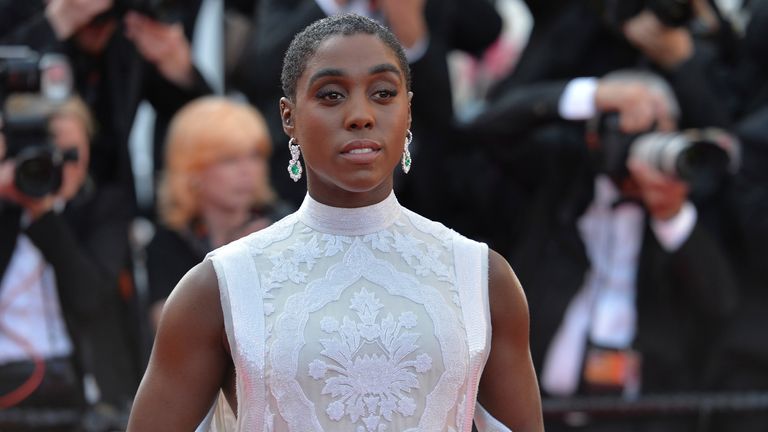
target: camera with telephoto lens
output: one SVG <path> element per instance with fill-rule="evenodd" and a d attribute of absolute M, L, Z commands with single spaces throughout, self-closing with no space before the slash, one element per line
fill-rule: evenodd
<path fill-rule="evenodd" d="M 598 0 L 595 2 L 598 10 L 602 16 L 608 23 L 617 28 L 620 28 L 622 24 L 639 13 L 644 10 L 649 10 L 665 25 L 671 27 L 681 27 L 686 25 L 693 17 L 693 12 L 691 0 Z"/>
<path fill-rule="evenodd" d="M 72 86 L 72 77 L 68 62 L 65 57 L 57 54 L 40 55 L 36 52 L 24 46 L 0 46 L 0 131 L 4 135 L 6 151 L 4 158 L 13 160 L 15 167 L 14 185 L 19 192 L 33 198 L 40 198 L 58 191 L 61 186 L 64 164 L 78 159 L 76 150 L 61 151 L 51 140 L 48 127 L 49 120 L 58 103 L 62 102 L 69 96 Z"/>
<path fill-rule="evenodd" d="M 699 197 L 708 195 L 715 191 L 727 175 L 738 170 L 740 163 L 740 147 L 735 137 L 724 130 L 716 128 L 694 129 L 672 132 L 651 131 L 635 134 L 627 134 L 620 130 L 618 113 L 607 113 L 598 117 L 590 144 L 594 150 L 597 170 L 615 179 L 621 179 L 630 175 L 626 164 L 630 160 L 637 160 L 663 173 L 684 181 L 689 185 L 691 195 Z"/>

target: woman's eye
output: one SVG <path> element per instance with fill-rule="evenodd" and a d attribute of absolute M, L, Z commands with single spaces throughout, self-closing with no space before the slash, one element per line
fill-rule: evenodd
<path fill-rule="evenodd" d="M 397 91 L 395 90 L 379 90 L 375 92 L 375 96 L 382 99 L 386 99 L 391 98 L 397 95 Z"/>
<path fill-rule="evenodd" d="M 317 98 L 330 101 L 335 101 L 339 100 L 344 97 L 343 96 L 342 94 L 336 91 L 329 90 L 327 91 L 321 91 L 317 93 Z"/>

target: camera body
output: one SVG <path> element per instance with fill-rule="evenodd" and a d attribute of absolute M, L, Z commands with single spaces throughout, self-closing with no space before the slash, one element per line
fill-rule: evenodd
<path fill-rule="evenodd" d="M 76 150 L 63 152 L 52 142 L 48 128 L 48 121 L 57 103 L 62 101 L 68 97 L 71 89 L 71 76 L 68 63 L 64 57 L 56 54 L 47 54 L 43 56 L 23 46 L 0 47 L 0 130 L 5 138 L 6 148 L 5 159 L 13 159 L 15 166 L 14 185 L 19 192 L 32 198 L 40 198 L 58 191 L 62 183 L 63 168 L 65 163 L 77 160 Z"/>
<path fill-rule="evenodd" d="M 718 188 L 725 176 L 738 170 L 740 163 L 740 147 L 735 137 L 723 130 L 715 128 L 695 129 L 673 132 L 663 132 L 651 131 L 635 134 L 627 134 L 621 131 L 619 125 L 619 117 L 617 113 L 605 113 L 598 118 L 596 127 L 590 131 L 590 141 L 598 171 L 618 180 L 629 176 L 627 165 L 628 160 L 637 160 L 667 175 L 675 177 L 687 183 L 692 196 L 702 197 L 712 193 Z"/>
<path fill-rule="evenodd" d="M 622 24 L 642 11 L 647 10 L 651 11 L 664 24 L 670 27 L 681 27 L 686 25 L 690 21 L 693 16 L 693 10 L 690 0 L 598 0 L 598 7 L 603 17 L 612 25 L 617 28 L 620 28 Z"/>
<path fill-rule="evenodd" d="M 179 9 L 176 0 L 114 0 L 112 8 L 103 16 L 122 17 L 127 11 L 134 11 L 160 21 L 167 22 L 174 22 L 179 20 Z"/>

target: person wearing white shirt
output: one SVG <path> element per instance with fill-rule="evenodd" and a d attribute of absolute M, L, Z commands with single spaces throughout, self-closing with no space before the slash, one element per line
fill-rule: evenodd
<path fill-rule="evenodd" d="M 628 398 L 649 394 L 704 390 L 701 369 L 713 341 L 696 330 L 722 324 L 736 306 L 736 280 L 724 251 L 700 219 L 699 211 L 689 197 L 689 184 L 637 160 L 624 160 L 622 177 L 601 167 L 595 151 L 602 143 L 593 136 L 586 140 L 560 132 L 557 143 L 529 140 L 531 155 L 533 177 L 524 200 L 517 204 L 519 224 L 508 256 L 524 280 L 532 315 L 531 337 L 532 351 L 544 396 L 575 397 L 591 394 L 605 394 Z M 676 124 L 677 106 L 670 91 L 641 79 L 577 78 L 560 87 L 557 102 L 546 106 L 550 116 L 569 121 L 584 121 L 610 111 L 619 114 L 618 128 L 628 135 L 647 132 L 655 127 L 670 131 Z M 639 420 L 635 418 L 604 421 L 581 418 L 581 425 L 547 418 L 547 431 L 689 431 L 696 424 L 686 417 L 657 419 L 650 417 Z M 497 122 L 506 115 L 507 123 L 514 123 L 512 112 L 521 112 L 511 101 L 504 109 L 489 114 L 497 118 L 477 120 Z"/>

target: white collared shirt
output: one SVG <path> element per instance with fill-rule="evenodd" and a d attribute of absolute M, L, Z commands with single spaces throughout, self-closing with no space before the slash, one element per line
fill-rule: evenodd
<path fill-rule="evenodd" d="M 577 390 L 587 340 L 604 347 L 619 349 L 629 348 L 634 340 L 636 332 L 636 309 L 635 304 L 637 267 L 642 241 L 645 215 L 642 208 L 632 203 L 620 204 L 614 208 L 614 204 L 619 197 L 619 191 L 607 176 L 598 176 L 595 181 L 595 198 L 577 223 L 591 266 L 580 290 L 570 303 L 545 357 L 541 380 L 543 389 L 552 395 L 565 396 L 571 395 Z M 686 202 L 681 211 L 668 221 L 651 220 L 651 228 L 664 250 L 672 252 L 681 246 L 689 236 L 697 219 L 695 207 Z"/>
<path fill-rule="evenodd" d="M 52 266 L 46 263 L 42 254 L 26 235 L 20 234 L 13 254 L 0 284 L 0 365 L 16 361 L 29 360 L 33 354 L 45 358 L 68 356 L 73 352 L 73 345 L 66 330 L 56 286 L 55 274 Z M 25 342 L 20 343 L 19 338 Z"/>

